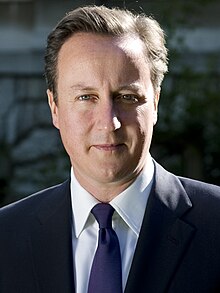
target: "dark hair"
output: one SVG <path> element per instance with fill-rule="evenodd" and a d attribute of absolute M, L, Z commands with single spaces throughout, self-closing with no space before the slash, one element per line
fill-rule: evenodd
<path fill-rule="evenodd" d="M 143 14 L 135 14 L 127 10 L 123 10 L 118 8 L 108 8 L 104 6 L 86 6 L 78 8 L 67 13 L 64 17 L 51 32 L 48 37 L 45 58 L 45 75 L 48 88 L 53 92 L 55 101 L 57 98 L 57 64 L 59 52 L 64 42 L 75 33 L 80 32 L 88 32 L 113 36 L 123 36 L 129 34 L 138 36 L 144 43 L 146 50 L 146 58 L 150 66 L 151 80 L 155 91 L 159 91 L 164 75 L 167 71 L 167 66 L 168 62 L 167 57 L 167 49 L 165 46 L 165 40 L 164 33 L 157 21 Z"/>

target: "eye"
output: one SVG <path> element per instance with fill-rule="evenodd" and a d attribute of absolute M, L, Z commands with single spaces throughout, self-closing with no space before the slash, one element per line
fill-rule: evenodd
<path fill-rule="evenodd" d="M 88 101 L 95 100 L 98 98 L 94 95 L 86 94 L 84 95 L 82 95 L 78 97 L 78 100 L 83 101 Z"/>
<path fill-rule="evenodd" d="M 121 94 L 123 95 L 119 95 L 116 99 L 116 100 L 121 101 L 128 104 L 133 104 L 138 102 L 139 101 L 139 97 L 137 95 L 133 94 Z"/>

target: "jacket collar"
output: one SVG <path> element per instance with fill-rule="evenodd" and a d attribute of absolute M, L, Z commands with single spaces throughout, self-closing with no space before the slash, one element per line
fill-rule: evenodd
<path fill-rule="evenodd" d="M 131 293 L 137 291 L 140 293 L 149 292 L 154 292 L 161 293 L 166 291 L 176 270 L 194 235 L 195 229 L 183 220 L 183 215 L 187 213 L 191 208 L 192 204 L 181 183 L 177 177 L 163 169 L 163 168 L 155 162 L 155 179 L 148 202 L 143 222 L 139 239 L 137 245 L 126 288 L 125 293 Z M 141 285 L 141 291 L 138 289 Z"/>
<path fill-rule="evenodd" d="M 69 180 L 64 183 L 43 193 L 41 202 L 39 206 L 37 220 L 34 221 L 30 237 L 30 243 L 32 260 L 38 288 L 40 293 L 57 292 L 74 292 L 72 252 L 71 215 L 72 216 L 70 200 L 70 182 Z"/>

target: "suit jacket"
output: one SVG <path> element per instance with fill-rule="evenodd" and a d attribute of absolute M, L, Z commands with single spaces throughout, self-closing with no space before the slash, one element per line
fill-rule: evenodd
<path fill-rule="evenodd" d="M 199 293 L 220 292 L 220 188 L 215 186 L 184 178 L 177 177 L 163 169 L 160 165 L 156 164 L 154 184 L 148 202 L 139 238 L 127 283 L 125 293 L 160 293 L 165 292 L 174 293 Z M 72 256 L 71 225 L 70 184 L 69 180 L 62 184 L 40 192 L 14 204 L 7 206 L 0 211 L 0 293 L 74 293 L 74 278 Z"/>

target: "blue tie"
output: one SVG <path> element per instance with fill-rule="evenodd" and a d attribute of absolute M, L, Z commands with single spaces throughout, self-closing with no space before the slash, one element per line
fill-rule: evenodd
<path fill-rule="evenodd" d="M 112 216 L 114 212 L 114 208 L 110 205 L 105 203 L 98 203 L 91 211 L 95 217 L 99 225 L 99 233 L 98 246 L 94 258 L 91 270 L 89 282 L 88 293 L 122 293 L 122 280 L 121 259 L 119 243 L 118 238 L 115 232 L 112 228 Z"/>

